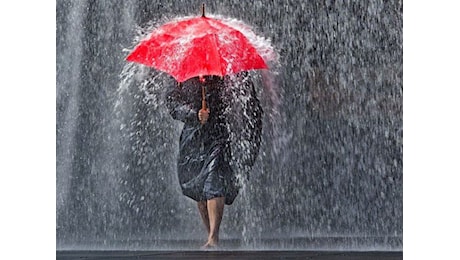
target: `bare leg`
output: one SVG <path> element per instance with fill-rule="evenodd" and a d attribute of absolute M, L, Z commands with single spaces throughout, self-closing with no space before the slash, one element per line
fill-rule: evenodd
<path fill-rule="evenodd" d="M 200 215 L 207 231 L 207 235 L 209 236 L 210 232 L 210 227 L 209 218 L 208 214 L 207 201 L 200 201 L 197 203 Z"/>
<path fill-rule="evenodd" d="M 225 197 L 218 197 L 207 201 L 207 205 L 209 221 L 209 227 L 210 229 L 207 243 L 202 247 L 205 248 L 216 247 L 219 241 L 219 230 L 222 218 L 223 217 Z"/>

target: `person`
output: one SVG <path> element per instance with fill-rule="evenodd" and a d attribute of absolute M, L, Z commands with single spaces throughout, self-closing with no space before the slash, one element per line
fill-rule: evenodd
<path fill-rule="evenodd" d="M 215 248 L 219 242 L 219 229 L 223 217 L 225 205 L 231 205 L 237 196 L 241 186 L 237 176 L 231 166 L 232 158 L 230 139 L 230 120 L 226 113 L 231 106 L 237 102 L 232 94 L 227 80 L 218 76 L 206 76 L 192 78 L 173 87 L 167 97 L 167 106 L 173 119 L 184 122 L 179 142 L 179 154 L 177 164 L 177 173 L 182 192 L 186 196 L 196 201 L 200 215 L 208 235 L 207 240 L 202 249 Z M 252 137 L 255 149 L 250 154 L 249 162 L 244 162 L 250 166 L 254 163 L 260 143 L 262 109 L 251 81 L 246 80 L 244 84 L 239 85 L 250 89 L 251 102 L 255 123 L 252 128 Z"/>

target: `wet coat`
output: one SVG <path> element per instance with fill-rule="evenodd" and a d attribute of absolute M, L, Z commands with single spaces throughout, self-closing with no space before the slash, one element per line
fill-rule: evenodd
<path fill-rule="evenodd" d="M 167 97 L 167 106 L 172 117 L 184 123 L 179 143 L 179 155 L 177 165 L 178 178 L 183 194 L 197 201 L 207 200 L 218 197 L 225 197 L 225 203 L 228 205 L 232 204 L 237 195 L 240 188 L 240 184 L 234 170 L 231 166 L 233 160 L 230 141 L 231 127 L 226 112 L 233 101 L 230 96 L 223 80 L 218 77 L 207 77 L 205 83 L 199 82 L 198 78 L 193 78 L 173 88 Z M 203 125 L 199 122 L 198 112 L 201 108 L 202 90 L 201 85 L 204 84 L 206 89 L 206 103 L 210 111 L 208 121 Z M 249 164 L 253 165 L 260 143 L 261 119 L 261 113 L 258 120 L 259 124 L 259 131 L 255 131 L 257 151 L 253 150 Z M 261 106 L 257 101 L 258 109 Z"/>

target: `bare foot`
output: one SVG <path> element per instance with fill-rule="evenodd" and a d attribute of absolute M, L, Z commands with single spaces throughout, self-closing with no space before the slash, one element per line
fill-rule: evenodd
<path fill-rule="evenodd" d="M 218 245 L 217 241 L 212 240 L 208 240 L 206 244 L 205 244 L 200 248 L 203 250 L 210 250 L 215 249 L 219 246 Z"/>

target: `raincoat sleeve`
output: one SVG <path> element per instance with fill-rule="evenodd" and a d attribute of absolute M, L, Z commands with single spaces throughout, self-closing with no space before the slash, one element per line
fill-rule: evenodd
<path fill-rule="evenodd" d="M 173 119 L 179 120 L 185 123 L 190 124 L 199 124 L 197 113 L 198 114 L 197 110 L 193 108 L 192 104 L 185 101 L 179 88 L 174 86 L 174 89 L 170 91 L 167 95 L 166 100 L 166 105 Z"/>

